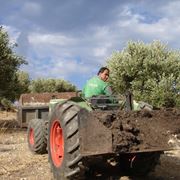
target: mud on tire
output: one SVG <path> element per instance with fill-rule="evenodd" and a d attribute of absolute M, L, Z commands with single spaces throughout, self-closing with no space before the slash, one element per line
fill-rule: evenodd
<path fill-rule="evenodd" d="M 28 135 L 27 140 L 28 138 L 28 146 L 30 150 L 34 153 L 41 154 L 47 153 L 47 124 L 48 122 L 42 119 L 33 119 L 29 122 L 28 126 L 27 135 Z"/>
<path fill-rule="evenodd" d="M 84 175 L 83 171 L 80 168 L 78 164 L 80 164 L 82 159 L 80 152 L 79 126 L 78 119 L 78 113 L 81 109 L 76 105 L 69 101 L 62 104 L 58 104 L 55 108 L 55 110 L 52 114 L 49 125 L 48 134 L 48 154 L 52 172 L 53 172 L 55 180 L 56 179 L 62 180 L 71 179 L 83 179 Z"/>

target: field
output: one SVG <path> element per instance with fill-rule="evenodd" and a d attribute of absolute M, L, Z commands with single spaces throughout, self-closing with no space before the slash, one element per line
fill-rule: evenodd
<path fill-rule="evenodd" d="M 9 180 L 39 180 L 46 180 L 53 179 L 52 173 L 50 172 L 50 168 L 48 162 L 48 154 L 42 155 L 35 155 L 30 152 L 28 148 L 27 141 L 27 136 L 26 129 L 22 129 L 18 128 L 18 125 L 16 119 L 16 113 L 11 113 L 1 112 L 0 117 L 0 175 L 0 179 Z M 156 167 L 155 171 L 150 174 L 146 179 L 151 180 L 170 180 L 174 179 L 175 180 L 180 179 L 180 171 L 179 173 L 180 165 L 180 151 L 170 151 L 164 153 L 166 154 L 161 155 L 160 164 Z M 120 180 L 136 179 L 140 179 L 138 178 L 121 177 Z"/>

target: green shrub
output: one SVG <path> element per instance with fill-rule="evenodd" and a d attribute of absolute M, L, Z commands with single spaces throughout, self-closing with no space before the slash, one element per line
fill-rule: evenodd
<path fill-rule="evenodd" d="M 178 51 L 174 51 L 167 48 L 167 46 L 158 41 L 155 41 L 149 44 L 145 44 L 142 42 L 129 42 L 126 48 L 121 51 L 113 53 L 111 57 L 107 60 L 107 64 L 111 72 L 110 75 L 110 82 L 114 91 L 120 94 L 125 93 L 126 90 L 130 90 L 133 94 L 135 99 L 145 101 L 157 107 L 163 107 L 161 106 L 170 107 L 179 106 L 180 102 L 178 92 L 180 92 L 180 54 Z"/>

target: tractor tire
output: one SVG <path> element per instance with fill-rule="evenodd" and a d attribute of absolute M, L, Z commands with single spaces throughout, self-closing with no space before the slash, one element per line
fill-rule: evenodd
<path fill-rule="evenodd" d="M 40 154 L 44 154 L 47 153 L 47 126 L 48 122 L 42 119 L 33 119 L 29 122 L 28 127 L 28 138 L 27 136 L 28 142 L 28 146 L 30 150 L 34 153 Z"/>
<path fill-rule="evenodd" d="M 60 180 L 64 180 L 71 179 L 75 180 L 84 179 L 84 171 L 81 167 L 80 169 L 80 164 L 82 164 L 82 157 L 80 151 L 80 140 L 79 133 L 78 112 L 82 109 L 78 106 L 69 101 L 65 102 L 66 103 L 56 105 L 55 109 L 50 119 L 48 133 L 48 152 L 49 160 L 53 174 L 55 179 Z"/>
<path fill-rule="evenodd" d="M 129 176 L 145 176 L 147 175 L 154 170 L 156 166 L 159 162 L 161 152 L 148 152 L 146 153 L 141 153 L 137 154 L 134 156 L 129 157 L 129 161 L 128 161 L 124 159 L 128 157 L 122 157 L 122 159 L 120 159 L 120 164 L 121 162 L 123 167 L 122 169 L 125 174 Z"/>

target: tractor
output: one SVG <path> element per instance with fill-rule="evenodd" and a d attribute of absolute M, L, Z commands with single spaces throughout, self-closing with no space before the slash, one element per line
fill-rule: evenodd
<path fill-rule="evenodd" d="M 96 113 L 98 117 L 98 112 L 110 112 L 114 113 L 120 109 L 124 109 L 125 111 L 138 110 L 142 108 L 152 109 L 147 104 L 143 104 L 143 107 L 133 105 L 132 96 L 127 93 L 123 101 L 115 97 L 109 97 L 103 96 L 93 97 L 88 100 L 86 100 L 80 96 L 72 97 L 69 99 L 52 99 L 49 104 L 49 116 L 47 120 L 39 118 L 32 119 L 29 123 L 28 128 L 28 145 L 30 150 L 34 153 L 42 154 L 47 153 L 51 169 L 56 180 L 78 179 L 107 179 L 113 177 L 117 177 L 126 175 L 131 176 L 143 176 L 152 171 L 159 161 L 160 155 L 164 151 L 163 149 L 155 150 L 151 149 L 144 151 L 134 151 L 128 152 L 115 151 L 113 147 L 113 137 L 111 129 L 106 126 L 96 118 L 95 120 L 91 118 L 92 114 Z"/>

